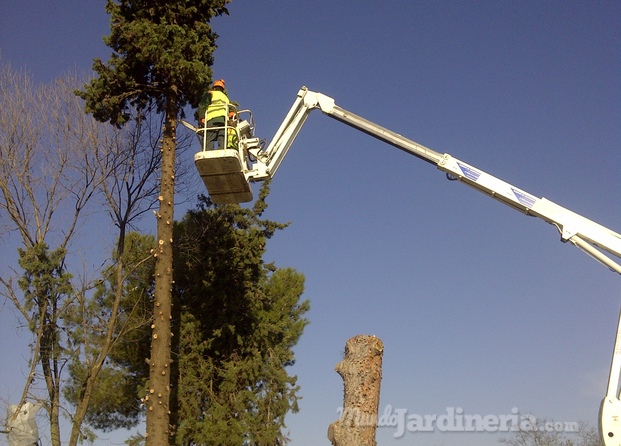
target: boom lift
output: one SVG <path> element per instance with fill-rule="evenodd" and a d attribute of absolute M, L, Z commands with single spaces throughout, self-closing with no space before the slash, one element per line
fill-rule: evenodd
<path fill-rule="evenodd" d="M 252 194 L 247 173 L 250 167 L 248 156 L 248 147 L 260 148 L 262 143 L 254 135 L 254 121 L 250 110 L 238 110 L 232 103 L 224 104 L 227 118 L 223 126 L 209 127 L 196 127 L 186 121 L 181 121 L 183 125 L 196 133 L 203 149 L 195 155 L 195 164 L 215 204 L 221 204 L 247 202 L 252 200 Z M 216 150 L 207 150 L 207 140 L 206 135 L 208 131 L 217 131 L 222 130 L 225 136 L 224 147 L 220 147 Z"/>
<path fill-rule="evenodd" d="M 316 109 L 333 118 L 385 142 L 435 166 L 446 174 L 448 179 L 459 181 L 527 215 L 538 217 L 557 228 L 562 242 L 569 242 L 614 272 L 621 274 L 621 235 L 545 198 L 539 198 L 456 158 L 448 154 L 441 154 L 344 109 L 336 105 L 334 99 L 303 87 L 298 92 L 296 100 L 268 146 L 254 136 L 254 125 L 251 118 L 240 120 L 231 126 L 231 130 L 238 140 L 238 146 L 211 151 L 202 150 L 195 155 L 195 164 L 214 202 L 219 203 L 247 202 L 252 200 L 251 182 L 261 181 L 273 177 L 311 111 Z M 621 375 L 621 313 L 612 358 L 607 391 L 600 408 L 600 431 L 606 446 L 621 446 L 621 405 L 619 383 Z M 208 129 L 194 129 L 199 135 Z M 187 127 L 194 128 L 190 124 L 184 123 Z"/>

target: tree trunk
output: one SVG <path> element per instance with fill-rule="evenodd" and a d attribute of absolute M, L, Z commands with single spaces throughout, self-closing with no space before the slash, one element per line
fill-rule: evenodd
<path fill-rule="evenodd" d="M 161 446 L 169 444 L 170 432 L 169 422 L 171 343 L 171 324 L 173 261 L 173 225 L 176 131 L 177 106 L 175 98 L 168 98 L 162 147 L 162 168 L 160 206 L 157 215 L 157 238 L 155 270 L 154 313 L 152 325 L 149 389 L 145 399 L 147 411 L 146 424 L 146 446 Z"/>
<path fill-rule="evenodd" d="M 328 431 L 328 438 L 334 446 L 377 446 L 375 436 L 377 427 L 382 366 L 383 345 L 382 341 L 374 336 L 359 335 L 347 340 L 345 348 L 345 358 L 334 368 L 344 380 L 344 403 L 340 419 L 330 425 Z"/>
<path fill-rule="evenodd" d="M 57 322 L 56 324 L 57 308 L 53 298 L 46 297 L 46 301 L 40 303 L 39 310 L 42 315 L 42 325 L 40 328 L 42 334 L 41 343 L 41 364 L 49 398 L 49 407 L 47 408 L 50 422 L 50 437 L 52 446 L 61 446 L 60 425 L 59 417 L 60 413 L 60 388 L 59 355 L 60 347 L 58 344 Z M 49 306 L 51 306 L 50 314 L 47 314 Z"/>
<path fill-rule="evenodd" d="M 59 392 L 57 367 L 54 364 L 54 360 L 49 360 L 45 357 L 42 363 L 42 367 L 49 397 L 49 402 L 48 413 L 50 424 L 50 438 L 52 446 L 61 446 L 60 425 L 59 417 L 60 413 L 60 401 Z"/>
<path fill-rule="evenodd" d="M 98 375 L 101 370 L 100 364 L 98 364 L 89 370 L 89 374 L 84 386 L 84 392 L 76 407 L 72 420 L 72 426 L 68 446 L 77 446 L 81 440 L 81 427 L 87 412 L 89 403 L 96 384 Z"/>
<path fill-rule="evenodd" d="M 99 352 L 90 364 L 87 363 L 89 368 L 87 377 L 84 383 L 83 392 L 80 398 L 78 399 L 72 421 L 72 427 L 68 446 L 77 446 L 80 441 L 81 427 L 86 416 L 92 395 L 98 383 L 98 376 L 114 342 L 116 321 L 119 314 L 120 303 L 123 296 L 123 275 L 124 263 L 123 259 L 124 245 L 125 229 L 124 225 L 120 225 L 120 234 L 116 252 L 117 256 L 116 275 L 116 293 L 110 318 L 107 324 L 106 339 Z"/>

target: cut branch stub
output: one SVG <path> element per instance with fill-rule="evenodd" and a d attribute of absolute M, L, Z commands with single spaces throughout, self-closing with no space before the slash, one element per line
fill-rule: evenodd
<path fill-rule="evenodd" d="M 375 434 L 377 426 L 382 368 L 383 342 L 375 336 L 359 335 L 347 340 L 345 347 L 345 358 L 334 368 L 344 380 L 344 403 L 340 419 L 330 425 L 328 431 L 328 437 L 333 446 L 376 446 Z"/>

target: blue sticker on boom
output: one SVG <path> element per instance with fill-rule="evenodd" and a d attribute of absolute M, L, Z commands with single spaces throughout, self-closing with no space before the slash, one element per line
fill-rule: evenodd
<path fill-rule="evenodd" d="M 482 173 L 478 171 L 472 167 L 462 163 L 458 162 L 457 163 L 462 172 L 465 177 L 471 180 L 476 182 Z"/>
<path fill-rule="evenodd" d="M 533 205 L 534 205 L 537 199 L 537 198 L 534 197 L 526 193 L 515 188 L 512 188 L 512 191 L 519 202 L 524 205 L 531 209 Z"/>

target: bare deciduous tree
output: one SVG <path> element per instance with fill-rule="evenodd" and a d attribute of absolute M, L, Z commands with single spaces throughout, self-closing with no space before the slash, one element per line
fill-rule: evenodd
<path fill-rule="evenodd" d="M 597 429 L 584 422 L 572 422 L 566 423 L 537 418 L 529 416 L 524 416 L 519 424 L 513 427 L 515 432 L 509 437 L 500 439 L 499 443 L 511 446 L 603 446 L 603 442 Z"/>
<path fill-rule="evenodd" d="M 62 404 L 61 395 L 65 366 L 70 361 L 81 361 L 84 367 L 79 395 L 72 401 L 75 410 L 65 409 L 72 422 L 70 445 L 76 445 L 82 435 L 81 428 L 104 361 L 117 339 L 133 326 L 127 325 L 127 317 L 118 317 L 125 291 L 123 284 L 133 269 L 149 258 L 135 259 L 135 265 L 124 265 L 123 258 L 126 235 L 136 221 L 157 202 L 158 178 L 154 178 L 161 161 L 160 144 L 161 120 L 157 115 L 137 116 L 122 130 L 99 122 L 84 113 L 83 102 L 73 92 L 85 82 L 69 74 L 50 85 L 34 85 L 26 73 L 15 71 L 8 65 L 0 65 L 0 173 L 0 233 L 18 233 L 20 237 L 19 265 L 24 272 L 20 275 L 15 265 L 12 277 L 0 277 L 1 294 L 11 301 L 33 334 L 34 339 L 30 362 L 30 369 L 18 408 L 29 398 L 42 399 L 49 416 L 51 441 L 54 446 L 61 445 L 60 420 Z M 113 266 L 100 272 L 83 270 L 78 274 L 69 274 L 69 265 L 80 250 L 93 245 L 93 241 L 79 232 L 84 223 L 102 209 L 102 204 L 117 229 L 115 247 L 111 255 Z M 93 324 L 97 310 L 92 289 L 111 278 L 116 282 L 113 305 L 96 328 Z M 45 383 L 45 397 L 30 392 L 33 379 L 40 373 Z M 96 329 L 98 333 L 97 345 L 92 345 L 92 334 Z M 104 277 L 92 279 L 101 272 Z"/>
<path fill-rule="evenodd" d="M 20 265 L 26 272 L 16 284 L 13 278 L 0 278 L 6 296 L 11 300 L 37 338 L 31 362 L 31 368 L 18 409 L 25 400 L 37 365 L 41 367 L 48 397 L 46 408 L 50 417 L 51 439 L 54 445 L 60 444 L 60 430 L 59 425 L 61 373 L 68 353 L 61 345 L 60 333 L 62 317 L 75 299 L 75 294 L 69 285 L 70 276 L 66 270 L 67 248 L 74 237 L 81 217 L 107 173 L 99 170 L 95 155 L 97 148 L 91 142 L 99 140 L 104 127 L 83 113 L 79 102 L 72 93 L 77 83 L 74 76 L 67 76 L 50 85 L 34 86 L 26 73 L 13 71 L 9 66 L 1 66 L 0 71 L 0 101 L 3 105 L 0 109 L 0 212 L 4 231 L 17 231 L 21 238 Z"/>

